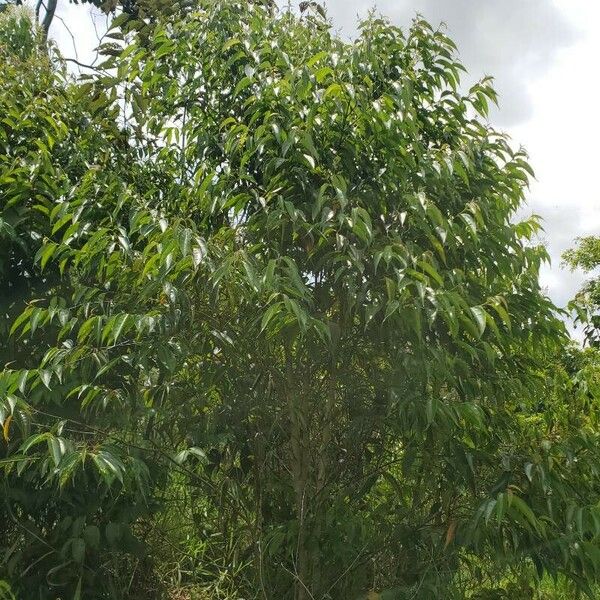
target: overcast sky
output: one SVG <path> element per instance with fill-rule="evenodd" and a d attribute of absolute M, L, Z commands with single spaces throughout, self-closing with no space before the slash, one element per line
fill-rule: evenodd
<path fill-rule="evenodd" d="M 396 24 L 406 27 L 418 12 L 434 24 L 445 22 L 449 34 L 458 45 L 461 57 L 469 72 L 469 81 L 485 75 L 494 75 L 501 106 L 490 117 L 492 124 L 506 131 L 528 150 L 537 178 L 530 191 L 525 212 L 539 214 L 544 218 L 544 240 L 552 257 L 552 265 L 542 271 L 542 283 L 556 304 L 563 307 L 584 280 L 581 273 L 572 273 L 560 267 L 560 255 L 579 235 L 600 234 L 600 192 L 596 181 L 600 166 L 596 144 L 600 137 L 600 120 L 596 114 L 599 85 L 600 36 L 597 29 L 600 18 L 600 0 L 380 0 L 376 4 L 370 0 L 329 0 L 326 5 L 335 26 L 345 38 L 353 36 L 358 16 L 365 16 L 371 7 L 388 16 Z M 65 22 L 55 19 L 51 33 L 66 56 L 74 56 L 73 41 L 64 24 L 76 35 L 79 60 L 90 60 L 97 39 L 93 21 L 99 34 L 105 29 L 105 19 L 84 6 L 76 6 L 60 0 L 58 14 Z"/>

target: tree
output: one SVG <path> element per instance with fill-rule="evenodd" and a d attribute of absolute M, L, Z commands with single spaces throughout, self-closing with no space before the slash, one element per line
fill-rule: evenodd
<path fill-rule="evenodd" d="M 0 420 L 3 426 L 0 450 L 6 475 L 2 482 L 1 527 L 4 551 L 0 574 L 13 581 L 17 597 L 56 597 L 56 589 L 76 597 L 95 587 L 110 589 L 114 584 L 110 577 L 99 586 L 101 575 L 84 566 L 84 552 L 90 562 L 102 552 L 111 551 L 117 565 L 116 547 L 135 552 L 138 545 L 126 525 L 149 509 L 147 502 L 138 502 L 146 471 L 131 457 L 127 476 L 116 473 L 122 489 L 115 499 L 114 485 L 102 485 L 104 438 L 86 431 L 85 439 L 96 451 L 83 455 L 70 452 L 71 469 L 78 469 L 78 479 L 72 486 L 48 484 L 59 476 L 56 465 L 73 447 L 63 435 L 76 425 L 66 423 L 77 416 L 61 394 L 65 388 L 55 389 L 49 377 L 58 376 L 56 371 L 45 373 L 42 365 L 36 377 L 43 387 L 38 387 L 30 372 L 22 371 L 17 385 L 13 367 L 38 365 L 51 344 L 56 341 L 56 330 L 43 333 L 36 328 L 46 319 L 40 308 L 49 309 L 55 324 L 68 325 L 68 311 L 61 295 L 74 289 L 60 265 L 48 262 L 54 252 L 51 238 L 60 230 L 61 208 L 81 206 L 86 194 L 99 201 L 98 190 L 109 184 L 111 168 L 123 175 L 127 158 L 119 126 L 111 116 L 110 100 L 100 88 L 78 86 L 69 81 L 61 60 L 43 45 L 42 32 L 33 24 L 33 15 L 22 8 L 13 8 L 0 15 L 0 110 L 3 116 L 0 131 L 0 274 L 2 318 L 0 328 L 3 341 L 0 355 L 4 368 L 0 394 Z M 30 318 L 27 338 L 9 337 L 11 324 L 27 305 Z M 33 469 L 26 455 L 39 448 L 42 443 L 49 453 Z M 90 417 L 90 421 L 100 430 L 107 421 Z M 121 154 L 104 151 L 116 145 Z M 110 464 L 125 467 L 113 458 Z M 13 451 L 21 445 L 21 456 Z M 88 219 L 86 229 L 95 221 Z M 96 465 L 95 471 L 86 461 Z"/>
<path fill-rule="evenodd" d="M 150 26 L 158 15 L 172 15 L 180 11 L 189 10 L 191 3 L 187 0 L 178 0 L 174 2 L 169 0 L 67 0 L 71 3 L 94 6 L 107 15 L 121 14 L 128 19 L 135 20 L 141 29 Z M 59 4 L 57 0 L 37 0 L 35 6 L 35 16 L 40 25 L 42 36 L 47 38 Z M 23 6 L 23 0 L 1 0 L 0 5 L 0 12 L 8 9 L 12 6 Z"/>
<path fill-rule="evenodd" d="M 539 289 L 538 270 L 547 253 L 530 242 L 539 227 L 536 219 L 513 223 L 531 172 L 524 155 L 484 121 L 495 94 L 488 79 L 461 93 L 455 46 L 445 35 L 418 18 L 406 34 L 383 19 L 368 18 L 354 43 L 339 41 L 318 13 L 277 13 L 257 3 L 205 2 L 187 16 L 165 17 L 144 33 L 125 16 L 114 23 L 121 46 L 107 45 L 99 74 L 81 82 L 56 81 L 53 118 L 65 123 L 56 152 L 44 165 L 50 180 L 62 182 L 44 211 L 31 268 L 47 287 L 35 301 L 18 298 L 20 317 L 8 316 L 14 345 L 0 378 L 7 483 L 6 525 L 19 532 L 8 576 L 23 592 L 50 599 L 54 586 L 78 597 L 130 597 L 118 583 L 125 572 L 141 591 L 140 570 L 122 557 L 137 553 L 146 573 L 158 573 L 151 561 L 194 538 L 204 548 L 202 570 L 193 583 L 210 590 L 225 578 L 238 596 L 270 598 L 351 598 L 375 589 L 397 598 L 473 597 L 483 586 L 523 593 L 547 575 L 568 577 L 579 589 L 588 590 L 598 570 L 598 449 L 595 414 L 582 393 L 556 359 L 567 338 L 554 306 Z M 46 135 L 46 118 L 33 130 L 16 135 L 31 145 Z M 10 189 L 20 190 L 29 179 L 25 169 L 9 177 Z M 2 73 L 18 99 L 17 66 Z M 184 533 L 160 535 L 162 518 Z"/>
<path fill-rule="evenodd" d="M 586 341 L 591 345 L 597 347 L 600 343 L 600 280 L 597 276 L 589 280 L 578 293 L 569 306 L 577 313 L 576 320 L 584 325 L 584 333 Z M 593 236 L 577 239 L 578 243 L 576 248 L 570 249 L 563 254 L 563 260 L 572 270 L 579 268 L 588 273 L 593 271 L 600 266 L 600 238 Z"/>

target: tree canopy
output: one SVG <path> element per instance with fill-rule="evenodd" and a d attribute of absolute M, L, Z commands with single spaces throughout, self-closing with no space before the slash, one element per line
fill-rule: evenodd
<path fill-rule="evenodd" d="M 600 392 L 596 354 L 569 349 L 565 327 L 537 281 L 547 251 L 534 242 L 539 219 L 514 220 L 532 174 L 526 154 L 485 120 L 495 93 L 489 78 L 463 92 L 456 46 L 443 32 L 419 18 L 405 31 L 374 15 L 362 23 L 353 43 L 340 40 L 318 11 L 277 11 L 262 3 L 204 0 L 188 11 L 159 15 L 149 24 L 126 13 L 116 18 L 95 74 L 74 79 L 39 37 L 25 13 L 13 10 L 0 15 L 0 277 L 3 288 L 1 328 L 8 341 L 0 353 L 0 466 L 3 470 L 0 576 L 19 598 L 166 598 L 168 585 L 189 597 L 288 599 L 405 598 L 527 598 L 550 577 L 591 595 L 600 567 L 599 446 L 595 402 Z"/>

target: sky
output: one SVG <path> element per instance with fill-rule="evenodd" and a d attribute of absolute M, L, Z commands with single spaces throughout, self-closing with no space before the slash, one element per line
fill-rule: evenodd
<path fill-rule="evenodd" d="M 345 37 L 352 38 L 359 17 L 364 17 L 373 8 L 401 27 L 409 26 L 412 18 L 419 12 L 435 26 L 443 22 L 448 34 L 457 43 L 462 61 L 468 69 L 467 83 L 486 75 L 494 76 L 500 107 L 490 114 L 491 124 L 507 132 L 517 145 L 523 145 L 528 152 L 537 179 L 531 185 L 522 215 L 539 214 L 543 219 L 544 231 L 541 240 L 547 247 L 553 262 L 541 271 L 541 284 L 556 304 L 562 308 L 575 293 L 585 278 L 582 272 L 573 273 L 561 266 L 561 254 L 580 236 L 600 233 L 600 191 L 595 176 L 600 170 L 596 141 L 600 139 L 600 120 L 594 111 L 600 90 L 598 63 L 600 56 L 600 35 L 596 29 L 600 19 L 600 0 L 380 0 L 376 4 L 370 0 L 329 0 L 324 3 L 336 29 Z M 85 62 L 93 59 L 93 50 L 106 27 L 106 18 L 84 5 L 75 5 L 59 0 L 59 8 L 51 32 L 65 56 L 75 57 L 74 42 L 68 30 L 75 35 L 78 59 Z"/>

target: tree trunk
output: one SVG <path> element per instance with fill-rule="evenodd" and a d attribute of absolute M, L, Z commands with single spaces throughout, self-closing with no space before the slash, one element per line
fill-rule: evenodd
<path fill-rule="evenodd" d="M 336 400 L 336 389 L 337 377 L 335 360 L 332 360 L 329 376 L 328 391 L 325 403 L 323 420 L 321 428 L 321 440 L 316 459 L 317 463 L 316 487 L 315 496 L 315 540 L 320 541 L 326 510 L 328 506 L 325 489 L 328 485 L 331 472 L 330 457 L 330 449 L 332 438 L 332 429 Z M 312 571 L 312 586 L 314 590 L 320 590 L 323 584 L 322 562 L 320 556 L 315 556 Z"/>
<path fill-rule="evenodd" d="M 294 573 L 294 600 L 307 600 L 311 597 L 308 587 L 310 580 L 310 559 L 306 545 L 307 487 L 309 476 L 309 457 L 307 447 L 307 413 L 305 399 L 297 385 L 289 351 L 286 358 L 286 388 L 285 393 L 287 398 L 288 412 L 290 424 L 291 468 L 295 498 L 295 510 L 298 527 L 298 535 L 295 556 Z"/>

